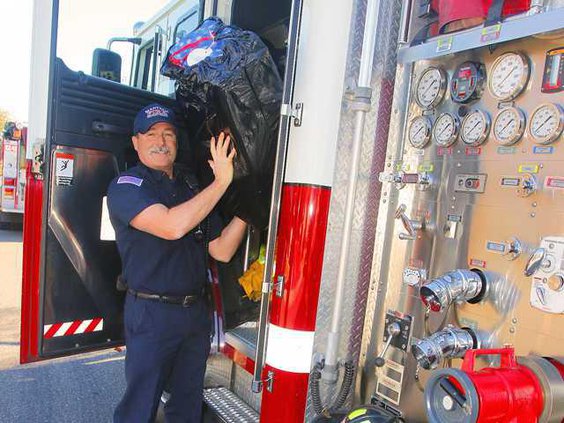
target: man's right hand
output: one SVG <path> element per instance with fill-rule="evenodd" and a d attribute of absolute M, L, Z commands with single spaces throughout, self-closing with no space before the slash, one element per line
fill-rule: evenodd
<path fill-rule="evenodd" d="M 236 155 L 236 151 L 234 146 L 229 153 L 230 137 L 221 132 L 217 138 L 212 137 L 210 141 L 210 149 L 212 160 L 208 161 L 213 172 L 216 181 L 225 186 L 229 186 L 233 178 L 233 160 Z"/>

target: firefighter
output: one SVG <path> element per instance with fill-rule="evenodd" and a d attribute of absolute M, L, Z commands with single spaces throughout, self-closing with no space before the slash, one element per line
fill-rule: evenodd
<path fill-rule="evenodd" d="M 167 422 L 200 422 L 205 366 L 210 347 L 211 320 L 203 293 L 206 282 L 207 252 L 216 260 L 227 262 L 233 256 L 245 233 L 246 224 L 236 216 L 222 231 L 219 217 L 212 211 L 232 181 L 235 149 L 230 147 L 230 137 L 223 134 L 211 139 L 211 165 L 215 178 L 208 187 L 197 193 L 189 175 L 184 174 L 174 162 L 177 150 L 177 141 L 173 111 L 158 104 L 152 104 L 140 110 L 135 119 L 132 141 L 140 161 L 139 165 L 128 170 L 112 181 L 108 191 L 108 204 L 112 223 L 116 231 L 117 246 L 122 260 L 123 277 L 127 285 L 124 320 L 126 347 L 125 373 L 127 384 L 126 391 L 114 414 L 114 422 L 140 423 L 154 420 L 163 389 L 166 382 L 171 395 L 165 407 Z"/>

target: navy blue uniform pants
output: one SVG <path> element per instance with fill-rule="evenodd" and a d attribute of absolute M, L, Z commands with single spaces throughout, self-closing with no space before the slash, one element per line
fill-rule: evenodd
<path fill-rule="evenodd" d="M 127 383 L 126 391 L 114 414 L 114 423 L 149 423 L 154 421 L 161 395 L 166 383 L 171 396 L 165 407 L 166 423 L 200 423 L 201 419 L 205 367 L 210 348 L 210 334 L 211 322 L 205 301 L 201 300 L 189 307 L 141 299 L 127 294 L 124 319 L 126 346 L 125 374 Z"/>

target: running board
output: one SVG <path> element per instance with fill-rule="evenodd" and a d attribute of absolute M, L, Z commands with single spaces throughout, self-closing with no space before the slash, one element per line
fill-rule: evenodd
<path fill-rule="evenodd" d="M 209 408 L 222 423 L 259 423 L 259 417 L 258 413 L 232 392 L 228 389 L 223 387 L 213 388 L 204 389 L 204 401 Z"/>

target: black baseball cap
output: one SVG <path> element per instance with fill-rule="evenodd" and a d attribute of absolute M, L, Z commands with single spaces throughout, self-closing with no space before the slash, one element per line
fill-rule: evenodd
<path fill-rule="evenodd" d="M 153 103 L 140 110 L 135 117 L 133 129 L 134 134 L 145 133 L 155 124 L 161 122 L 165 122 L 174 125 L 175 117 L 174 112 L 170 109 L 157 103 Z"/>

